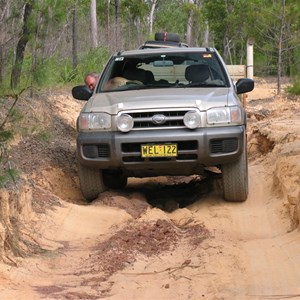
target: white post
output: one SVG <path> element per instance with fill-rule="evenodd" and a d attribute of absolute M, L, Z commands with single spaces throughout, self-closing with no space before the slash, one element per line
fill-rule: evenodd
<path fill-rule="evenodd" d="M 254 67 L 253 62 L 253 50 L 254 40 L 250 38 L 247 41 L 247 60 L 246 73 L 247 78 L 253 79 L 253 71 Z"/>

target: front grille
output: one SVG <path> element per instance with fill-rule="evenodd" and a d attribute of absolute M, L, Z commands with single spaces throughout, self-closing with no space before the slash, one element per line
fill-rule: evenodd
<path fill-rule="evenodd" d="M 134 124 L 133 130 L 144 129 L 171 128 L 169 127 L 176 128 L 181 128 L 185 127 L 183 120 L 184 116 L 188 110 L 183 110 L 185 111 L 179 110 L 181 111 L 164 111 L 130 112 L 125 112 L 133 118 Z M 162 120 L 155 122 L 155 117 Z"/>
<path fill-rule="evenodd" d="M 109 158 L 110 156 L 110 148 L 108 144 L 98 144 L 96 145 L 83 145 L 83 153 L 85 157 L 90 158 Z"/>
<path fill-rule="evenodd" d="M 223 139 L 221 140 L 212 140 L 210 143 L 210 150 L 212 154 L 227 153 L 233 152 L 237 150 L 238 146 L 238 140 L 236 139 Z"/>

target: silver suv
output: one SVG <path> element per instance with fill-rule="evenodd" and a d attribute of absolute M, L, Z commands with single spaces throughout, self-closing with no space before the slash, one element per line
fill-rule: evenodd
<path fill-rule="evenodd" d="M 87 201 L 91 201 L 107 188 L 125 188 L 128 177 L 174 176 L 205 175 L 208 168 L 217 167 L 222 173 L 224 199 L 228 201 L 243 201 L 247 199 L 248 191 L 248 176 L 246 126 L 246 115 L 238 95 L 251 91 L 254 87 L 253 80 L 245 78 L 239 80 L 234 84 L 221 57 L 215 48 L 198 48 L 179 47 L 173 48 L 141 49 L 116 53 L 108 61 L 93 92 L 84 86 L 77 86 L 72 89 L 73 98 L 87 101 L 77 120 L 77 149 L 80 184 L 83 195 Z"/>

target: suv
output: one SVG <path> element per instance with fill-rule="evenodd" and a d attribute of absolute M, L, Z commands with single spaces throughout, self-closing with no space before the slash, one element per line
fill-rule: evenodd
<path fill-rule="evenodd" d="M 234 84 L 219 53 L 214 48 L 171 47 L 167 48 L 140 49 L 115 53 L 108 61 L 93 92 L 85 86 L 77 86 L 72 89 L 73 98 L 87 101 L 77 119 L 77 128 L 78 132 L 77 143 L 78 168 L 81 190 L 86 200 L 91 201 L 107 188 L 125 188 L 128 177 L 175 176 L 205 175 L 210 167 L 217 167 L 222 172 L 223 192 L 225 201 L 243 201 L 247 199 L 248 191 L 248 175 L 246 125 L 246 114 L 238 95 L 251 91 L 254 87 L 253 80 L 245 78 L 239 80 Z"/>

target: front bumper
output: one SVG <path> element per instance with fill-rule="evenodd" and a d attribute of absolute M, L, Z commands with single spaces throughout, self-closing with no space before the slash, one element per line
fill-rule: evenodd
<path fill-rule="evenodd" d="M 200 128 L 196 130 L 182 129 L 158 130 L 133 131 L 128 133 L 114 132 L 82 132 L 78 134 L 77 141 L 77 151 L 79 162 L 84 165 L 105 170 L 117 170 L 121 171 L 128 176 L 142 177 L 164 175 L 183 175 L 202 174 L 204 167 L 220 165 L 237 161 L 243 151 L 244 140 L 246 137 L 245 130 L 245 126 L 227 126 L 229 127 L 207 128 Z M 141 158 L 141 144 L 148 144 L 176 143 L 178 146 L 178 156 L 170 158 Z"/>

